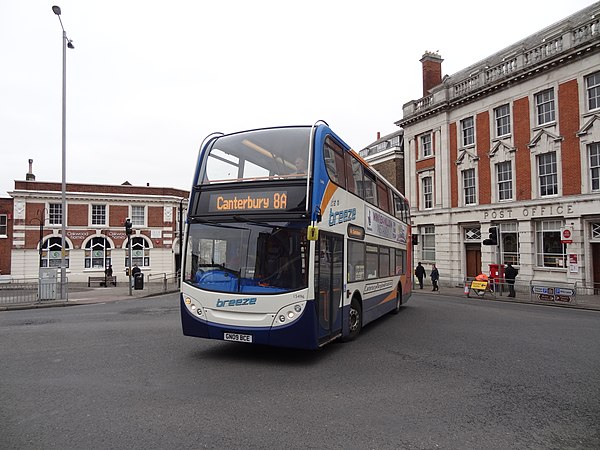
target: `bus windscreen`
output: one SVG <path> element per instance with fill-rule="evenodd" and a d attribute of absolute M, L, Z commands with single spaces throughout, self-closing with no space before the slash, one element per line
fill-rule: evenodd
<path fill-rule="evenodd" d="M 238 181 L 247 181 L 279 178 L 306 178 L 309 150 L 310 128 L 304 127 L 291 127 L 287 128 L 244 132 L 216 138 L 209 150 L 204 169 L 201 173 L 197 185 Z"/>

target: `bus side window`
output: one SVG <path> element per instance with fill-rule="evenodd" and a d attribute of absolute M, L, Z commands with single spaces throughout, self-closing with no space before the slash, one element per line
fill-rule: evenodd
<path fill-rule="evenodd" d="M 324 155 L 325 163 L 330 179 L 340 186 L 346 188 L 344 153 L 341 147 L 328 137 L 325 142 L 324 149 Z"/>
<path fill-rule="evenodd" d="M 394 212 L 394 216 L 399 219 L 404 221 L 404 203 L 401 197 L 396 194 L 397 193 L 393 193 Z"/>
<path fill-rule="evenodd" d="M 381 180 L 377 180 L 377 190 L 378 194 L 377 196 L 379 200 L 379 206 L 384 212 L 390 213 L 389 194 L 388 188 Z"/>
<path fill-rule="evenodd" d="M 369 170 L 364 170 L 364 199 L 373 205 L 377 206 L 377 202 L 376 179 L 375 175 L 368 171 Z"/>
<path fill-rule="evenodd" d="M 366 245 L 366 278 L 368 279 L 377 278 L 379 273 L 379 253 L 377 245 Z"/>
<path fill-rule="evenodd" d="M 348 181 L 348 186 L 355 185 L 355 190 L 350 189 L 351 193 L 352 192 L 361 198 L 364 198 L 364 196 L 363 165 L 354 157 L 348 153 L 346 154 L 347 162 L 347 169 L 346 174 Z"/>

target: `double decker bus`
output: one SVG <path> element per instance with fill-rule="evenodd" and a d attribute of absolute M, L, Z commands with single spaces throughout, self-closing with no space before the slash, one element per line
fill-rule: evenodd
<path fill-rule="evenodd" d="M 184 335 L 229 341 L 309 349 L 318 348 L 336 339 L 353 340 L 363 326 L 387 313 L 398 313 L 410 296 L 412 285 L 409 205 L 404 196 L 372 168 L 321 120 L 311 126 L 293 126 L 258 129 L 228 134 L 217 133 L 207 136 L 201 146 L 188 208 L 185 233 L 181 290 L 181 321 Z"/>

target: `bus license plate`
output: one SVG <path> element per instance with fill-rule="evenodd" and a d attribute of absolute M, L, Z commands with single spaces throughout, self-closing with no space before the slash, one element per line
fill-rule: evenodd
<path fill-rule="evenodd" d="M 245 334 L 231 333 L 225 332 L 224 335 L 224 340 L 228 341 L 232 341 L 248 343 L 252 343 L 252 335 Z"/>

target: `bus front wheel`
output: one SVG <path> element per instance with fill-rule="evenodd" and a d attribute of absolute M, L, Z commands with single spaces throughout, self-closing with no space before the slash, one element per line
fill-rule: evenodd
<path fill-rule="evenodd" d="M 351 302 L 350 308 L 348 316 L 348 322 L 349 332 L 347 336 L 342 340 L 346 342 L 350 341 L 356 338 L 360 332 L 362 327 L 362 309 L 360 303 L 356 297 L 354 297 Z"/>
<path fill-rule="evenodd" d="M 395 302 L 395 307 L 392 311 L 393 314 L 397 314 L 400 312 L 402 304 L 402 291 L 400 286 L 398 286 L 397 291 Z"/>

